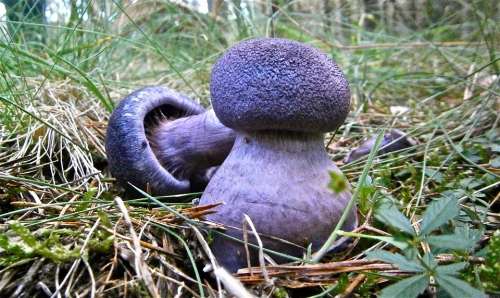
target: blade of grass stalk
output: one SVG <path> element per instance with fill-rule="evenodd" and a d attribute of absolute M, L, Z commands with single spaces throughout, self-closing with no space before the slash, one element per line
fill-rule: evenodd
<path fill-rule="evenodd" d="M 348 232 L 339 230 L 337 234 L 341 236 L 350 237 L 362 238 L 366 239 L 382 241 L 392 245 L 402 250 L 404 250 L 408 248 L 408 244 L 404 242 L 396 240 L 392 237 L 388 236 L 385 236 L 369 235 L 358 233 L 352 232 Z"/>
<path fill-rule="evenodd" d="M 39 27 L 44 27 L 52 29 L 63 30 L 68 31 L 72 31 L 76 33 L 87 33 L 102 37 L 97 39 L 97 43 L 102 42 L 112 39 L 117 39 L 129 43 L 133 45 L 138 49 L 144 49 L 144 47 L 148 47 L 151 49 L 155 49 L 149 45 L 145 45 L 144 43 L 138 42 L 128 38 L 121 36 L 122 35 L 107 32 L 103 32 L 89 29 L 72 27 L 56 24 L 29 23 L 30 26 Z M 76 48 L 62 49 L 58 51 L 58 54 L 61 55 L 68 53 L 67 50 L 73 50 L 78 48 L 77 46 Z M 20 21 L 9 20 L 9 23 L 16 24 L 24 24 Z M 90 46 L 93 43 L 89 43 Z M 1 55 L 0 58 L 4 58 Z"/>
<path fill-rule="evenodd" d="M 28 183 L 35 185 L 48 187 L 65 191 L 76 194 L 82 194 L 81 192 L 68 188 L 64 187 L 54 184 L 46 182 L 40 180 L 36 180 L 27 178 L 8 175 L 0 175 L 0 180 L 12 181 L 16 181 Z"/>
<path fill-rule="evenodd" d="M 63 69 L 55 63 L 54 62 L 51 66 L 48 62 L 45 62 L 44 60 L 30 54 L 29 52 L 18 49 L 19 50 L 21 50 L 17 53 L 22 53 L 25 55 L 23 56 L 28 56 L 32 58 L 35 57 L 37 58 L 36 61 L 47 66 L 49 66 L 49 70 L 47 74 L 33 96 L 31 97 L 35 97 L 40 91 L 45 84 L 48 79 L 47 75 L 51 73 L 54 69 Z M 89 1 L 85 7 L 82 13 L 79 17 L 77 22 L 75 22 L 75 26 L 73 28 L 70 33 L 69 32 L 59 48 L 64 48 L 67 43 L 68 43 L 70 35 L 74 33 L 76 29 L 81 23 L 83 19 L 83 17 L 87 11 L 92 2 L 93 1 Z M 70 72 L 67 76 L 78 82 L 79 82 L 79 80 L 74 78 Z M 2 43 L 0 43 L 1 47 Z"/>
<path fill-rule="evenodd" d="M 113 203 L 109 203 L 109 201 L 105 200 L 92 200 L 91 203 L 96 203 L 101 204 L 96 207 L 80 211 L 74 213 L 70 213 L 60 216 L 53 218 L 49 218 L 48 220 L 41 222 L 36 222 L 33 224 L 39 224 L 57 220 L 61 220 L 65 219 L 70 218 L 74 215 L 76 215 L 90 211 L 96 210 L 101 208 L 105 208 L 113 205 Z M 5 213 L 0 214 L 0 218 L 8 217 L 8 216 L 26 212 L 31 210 L 35 210 L 44 206 L 36 206 L 30 207 L 20 209 Z M 59 202 L 48 204 L 46 205 L 57 205 L 55 206 L 63 205 L 61 206 L 68 205 L 75 205 L 83 203 L 89 203 L 89 201 L 70 201 L 68 202 Z M 146 202 L 150 200 L 146 198 L 141 198 L 137 199 L 128 200 L 127 203 L 140 202 Z M 167 197 L 177 197 L 180 195 L 174 195 L 172 196 L 164 196 Z"/>
<path fill-rule="evenodd" d="M 144 37 L 153 47 L 160 56 L 166 61 L 169 66 L 181 79 L 186 85 L 195 95 L 196 97 L 200 98 L 200 95 L 188 81 L 175 66 L 168 57 L 165 56 L 161 50 L 158 42 L 150 38 L 142 29 L 126 12 L 121 5 L 115 0 L 111 0 L 127 18 L 134 26 Z"/>
<path fill-rule="evenodd" d="M 83 79 L 82 84 L 87 87 L 88 90 L 95 95 L 104 106 L 110 113 L 114 108 L 114 103 L 110 99 L 105 97 L 99 90 L 92 80 L 79 68 L 56 53 L 47 48 L 47 50 L 51 56 L 63 62 L 68 65 L 71 69 L 75 70 Z"/>
<path fill-rule="evenodd" d="M 340 230 L 344 223 L 350 210 L 352 209 L 357 200 L 358 195 L 361 188 L 365 185 L 367 176 L 370 169 L 373 163 L 374 158 L 382 141 L 384 135 L 385 129 L 384 129 L 379 132 L 374 145 L 370 152 L 368 159 L 363 170 L 363 172 L 358 181 L 356 189 L 351 199 L 344 210 L 341 217 L 339 221 L 330 235 L 321 248 L 317 252 L 313 254 L 311 261 L 312 263 L 316 263 L 320 261 L 323 256 L 328 252 L 335 241 L 337 237 L 337 232 Z"/>
<path fill-rule="evenodd" d="M 106 203 L 108 204 L 104 204 L 89 208 L 84 210 L 66 214 L 48 218 L 43 220 L 32 220 L 28 223 L 25 224 L 26 227 L 30 227 L 56 221 L 62 221 L 68 219 L 76 219 L 81 220 L 81 218 L 76 215 L 88 213 L 91 211 L 98 210 L 96 211 L 101 210 L 106 207 L 112 206 L 115 204 L 113 203 Z"/>
<path fill-rule="evenodd" d="M 0 43 L 0 48 L 2 48 L 16 54 L 20 55 L 25 58 L 26 58 L 30 59 L 27 61 L 32 62 L 32 63 L 49 67 L 51 67 L 59 73 L 65 76 L 67 76 L 73 79 L 72 74 L 70 71 L 56 64 L 52 65 L 45 60 L 25 50 L 21 49 L 17 47 L 13 47 L 8 44 L 1 42 Z"/>
<path fill-rule="evenodd" d="M 438 125 L 440 129 L 444 134 L 445 137 L 447 141 L 456 153 L 470 164 L 480 170 L 495 177 L 500 178 L 500 175 L 497 174 L 488 170 L 474 162 L 464 155 L 451 139 L 448 134 L 448 133 L 440 121 L 437 121 Z"/>
<path fill-rule="evenodd" d="M 406 213 L 407 216 L 412 208 L 414 211 L 411 217 L 412 218 L 414 217 L 417 209 L 420 204 L 421 199 L 423 192 L 426 175 L 427 159 L 428 154 L 430 145 L 433 138 L 437 130 L 437 127 L 435 127 L 431 134 L 428 141 L 427 142 L 424 150 L 424 154 L 422 166 L 422 172 L 420 184 L 418 192 L 416 197 L 416 201 L 415 205 L 412 205 L 414 197 L 410 201 L 408 204 L 407 211 L 407 215 Z M 432 178 L 430 176 L 429 180 Z"/>
<path fill-rule="evenodd" d="M 444 119 L 453 115 L 453 113 L 458 112 L 462 109 L 468 104 L 476 106 L 476 103 L 470 100 L 477 99 L 483 102 L 480 97 L 476 95 L 471 97 L 468 101 L 463 102 L 456 106 L 442 113 L 436 117 L 434 117 L 422 126 L 411 130 L 408 133 L 408 135 L 414 136 L 414 133 L 418 130 L 428 126 L 431 127 L 435 127 L 435 120 Z M 412 156 L 416 156 L 424 152 L 422 151 L 418 151 L 412 154 L 401 156 L 400 157 L 399 153 L 410 150 L 410 149 L 424 147 L 424 145 L 418 145 L 413 147 L 399 150 L 378 155 L 381 158 L 386 157 L 391 154 L 397 154 L 399 155 L 391 159 L 384 159 L 380 160 L 377 164 L 391 163 L 399 159 L 408 158 Z M 347 169 L 353 170 L 356 169 L 360 169 L 363 161 L 367 159 L 368 156 L 363 156 L 357 160 L 347 164 L 341 166 L 340 169 L 344 170 Z M 461 125 L 452 130 L 449 134 L 453 133 L 458 130 L 457 136 L 464 135 L 470 135 L 472 132 L 472 130 L 466 129 L 461 129 Z M 439 136 L 435 138 L 430 142 L 437 142 L 446 137 L 444 136 Z M 480 119 L 476 118 L 472 121 L 476 122 Z M 435 147 L 429 148 L 434 149 Z"/>
<path fill-rule="evenodd" d="M 19 214 L 23 214 L 32 210 L 34 210 L 42 208 L 42 209 L 46 207 L 57 206 L 74 205 L 92 203 L 107 203 L 108 201 L 97 200 L 94 200 L 90 201 L 76 201 L 58 202 L 46 204 L 39 204 L 35 206 L 22 208 L 12 211 L 0 214 L 0 218 L 3 218 L 8 217 L 12 215 Z"/>

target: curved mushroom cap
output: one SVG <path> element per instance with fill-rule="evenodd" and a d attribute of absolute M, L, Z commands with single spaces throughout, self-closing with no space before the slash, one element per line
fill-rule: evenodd
<path fill-rule="evenodd" d="M 211 90 L 212 104 L 217 116 L 223 124 L 234 129 L 246 131 L 263 130 L 281 130 L 311 132 L 325 132 L 334 130 L 343 123 L 349 111 L 350 99 L 349 85 L 341 70 L 334 61 L 315 48 L 295 41 L 273 38 L 263 38 L 242 42 L 229 49 L 217 62 L 212 69 L 211 82 Z"/>
<path fill-rule="evenodd" d="M 190 188 L 189 180 L 179 180 L 162 167 L 152 150 L 146 136 L 145 123 L 151 112 L 157 110 L 166 117 L 176 118 L 203 113 L 204 108 L 187 97 L 172 90 L 164 87 L 145 87 L 132 93 L 122 100 L 112 114 L 109 121 L 105 145 L 110 171 L 120 184 L 129 189 L 128 182 L 143 190 L 149 189 L 154 194 L 172 194 L 188 192 Z"/>

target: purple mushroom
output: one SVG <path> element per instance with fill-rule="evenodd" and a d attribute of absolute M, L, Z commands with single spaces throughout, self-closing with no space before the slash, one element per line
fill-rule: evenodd
<path fill-rule="evenodd" d="M 266 248 L 301 257 L 310 243 L 314 251 L 322 245 L 338 222 L 351 197 L 349 190 L 337 194 L 328 188 L 331 171 L 339 171 L 325 151 L 323 133 L 335 130 L 344 122 L 349 110 L 350 92 L 347 80 L 339 67 L 323 53 L 312 47 L 301 43 L 284 39 L 263 38 L 241 42 L 227 51 L 213 67 L 211 78 L 211 91 L 212 103 L 215 113 L 222 123 L 236 131 L 236 140 L 231 152 L 212 178 L 201 198 L 200 204 L 208 204 L 222 201 L 226 203 L 218 207 L 217 213 L 209 215 L 206 219 L 223 224 L 228 228 L 225 234 L 242 239 L 241 227 L 245 213 L 251 218 Z M 247 265 L 244 245 L 216 235 L 211 248 L 221 264 L 229 270 L 234 271 Z M 356 209 L 349 211 L 343 230 L 353 230 L 357 225 Z"/>
<path fill-rule="evenodd" d="M 122 100 L 111 116 L 109 121 L 105 143 L 109 166 L 111 173 L 130 193 L 135 194 L 129 183 L 143 190 L 148 190 L 155 195 L 163 195 L 183 193 L 200 190 L 208 183 L 210 168 L 221 164 L 233 145 L 235 136 L 232 130 L 222 125 L 212 111 L 207 111 L 201 106 L 185 96 L 165 87 L 146 87 L 132 93 Z"/>
<path fill-rule="evenodd" d="M 385 133 L 379 148 L 377 154 L 384 154 L 400 150 L 414 146 L 417 144 L 416 141 L 411 138 L 403 132 L 397 129 L 391 129 L 389 132 Z M 371 151 L 375 143 L 377 137 L 374 136 L 365 141 L 357 148 L 351 150 L 344 160 L 344 163 L 350 163 L 359 159 L 364 156 L 367 156 Z"/>

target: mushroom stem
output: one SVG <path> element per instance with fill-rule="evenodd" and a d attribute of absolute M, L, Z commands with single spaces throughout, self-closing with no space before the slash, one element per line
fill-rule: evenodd
<path fill-rule="evenodd" d="M 162 122 L 150 131 L 148 137 L 151 147 L 156 157 L 164 168 L 171 173 L 178 179 L 189 179 L 194 175 L 214 166 L 220 165 L 229 153 L 234 143 L 235 135 L 233 130 L 224 126 L 215 115 L 213 109 L 201 114 L 178 119 L 174 121 L 168 121 Z"/>
<path fill-rule="evenodd" d="M 335 193 L 327 187 L 330 180 L 329 171 L 340 171 L 329 158 L 325 150 L 322 134 L 276 131 L 260 131 L 251 133 L 238 134 L 231 152 L 209 183 L 201 199 L 202 204 L 214 203 L 226 198 L 226 204 L 219 207 L 216 213 L 208 216 L 209 220 L 233 227 L 241 227 L 244 213 L 249 215 L 259 233 L 264 235 L 262 239 L 266 248 L 301 257 L 305 251 L 305 247 L 312 243 L 312 249 L 318 249 L 327 238 L 341 216 L 351 196 L 348 189 L 340 193 Z M 245 251 L 242 245 L 216 236 L 213 251 L 219 261 L 229 270 L 234 271 L 246 265 Z M 343 228 L 351 231 L 357 224 L 356 212 L 353 208 Z M 241 239 L 241 232 L 236 229 L 228 229 L 227 234 Z M 264 236 L 269 235 L 294 243 L 295 245 L 287 244 Z"/>

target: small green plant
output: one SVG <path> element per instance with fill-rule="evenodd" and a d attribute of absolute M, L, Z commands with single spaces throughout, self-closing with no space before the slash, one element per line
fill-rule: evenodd
<path fill-rule="evenodd" d="M 42 240 L 37 239 L 38 237 L 22 224 L 16 221 L 12 221 L 9 225 L 9 229 L 4 233 L 0 235 L 0 266 L 6 266 L 21 260 L 36 257 L 43 257 L 57 263 L 61 263 L 76 259 L 81 255 L 78 247 L 72 249 L 65 246 L 62 242 L 60 238 L 61 233 L 54 231 Z M 67 231 L 63 231 L 62 232 L 67 233 Z"/>
<path fill-rule="evenodd" d="M 460 210 L 457 198 L 444 196 L 434 201 L 427 207 L 422 216 L 420 224 L 420 232 L 416 232 L 410 221 L 397 207 L 392 201 L 385 199 L 378 207 L 375 215 L 377 219 L 391 227 L 394 231 L 394 236 L 385 240 L 401 249 L 403 254 L 389 252 L 384 250 L 374 250 L 367 254 L 368 259 L 377 259 L 394 265 L 402 270 L 414 273 L 411 277 L 405 278 L 392 285 L 387 287 L 382 290 L 380 297 L 416 297 L 430 285 L 439 286 L 438 297 L 443 296 L 445 291 L 450 297 L 486 297 L 483 293 L 459 278 L 460 271 L 467 267 L 468 262 L 464 261 L 443 265 L 438 264 L 437 254 L 453 252 L 457 255 L 463 255 L 472 251 L 482 234 L 481 229 L 472 229 L 458 221 L 452 221 L 459 216 Z M 424 243 L 429 245 L 430 250 L 421 253 L 420 249 Z"/>
<path fill-rule="evenodd" d="M 488 245 L 484 249 L 477 253 L 477 255 L 485 258 L 484 264 L 480 265 L 478 269 L 478 274 L 481 281 L 481 286 L 490 292 L 496 294 L 500 294 L 500 230 L 497 230 L 492 236 Z M 473 273 L 464 277 L 472 282 L 476 279 L 475 272 L 471 272 Z"/>

